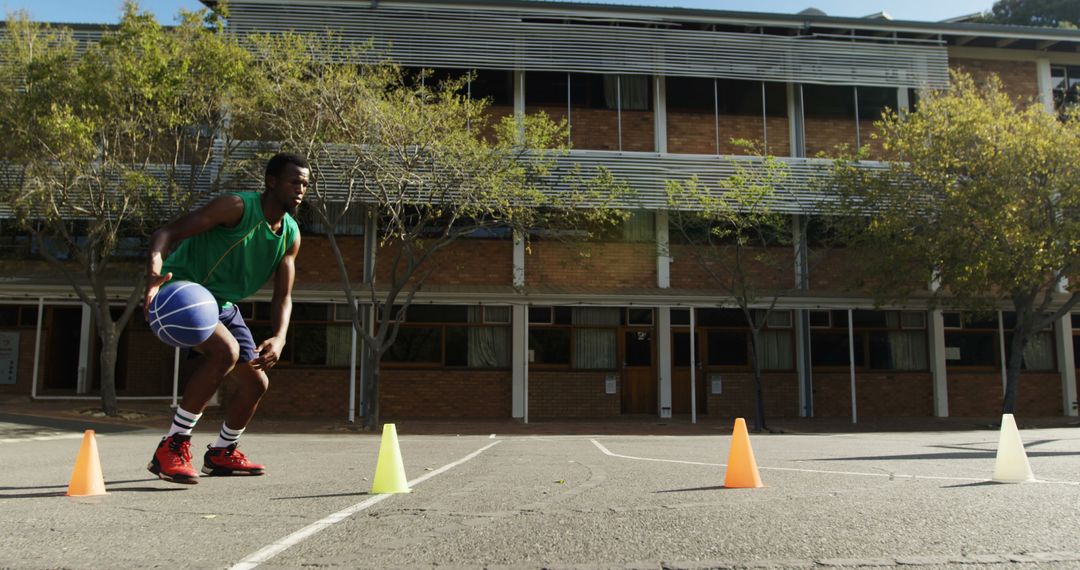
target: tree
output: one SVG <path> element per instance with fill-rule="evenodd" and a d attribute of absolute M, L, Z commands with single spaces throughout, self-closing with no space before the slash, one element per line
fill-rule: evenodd
<path fill-rule="evenodd" d="M 762 371 L 765 356 L 762 341 L 762 330 L 781 296 L 792 293 L 796 286 L 791 259 L 776 255 L 777 246 L 790 246 L 792 239 L 792 218 L 776 209 L 776 190 L 788 175 L 786 164 L 769 155 L 757 161 L 733 161 L 735 173 L 715 189 L 707 188 L 695 177 L 687 181 L 667 181 L 667 188 L 670 224 L 690 247 L 690 251 L 712 284 L 729 296 L 743 313 L 750 332 L 750 362 L 753 370 L 755 411 L 754 431 L 766 430 Z"/>
<path fill-rule="evenodd" d="M 1080 23 L 1080 4 L 1072 0 L 998 0 L 992 7 L 990 11 L 982 16 L 979 20 L 990 23 L 1045 27 L 1076 28 Z"/>
<path fill-rule="evenodd" d="M 243 87 L 247 55 L 234 41 L 203 21 L 204 13 L 187 13 L 178 26 L 166 29 L 132 3 L 126 3 L 119 27 L 104 32 L 99 42 L 77 46 L 69 33 L 19 18 L 11 19 L 0 44 L 0 100 L 0 129 L 5 170 L 3 197 L 24 229 L 32 233 L 42 256 L 70 283 L 79 299 L 91 308 L 101 345 L 101 404 L 109 416 L 117 413 L 115 373 L 119 337 L 142 297 L 144 270 L 140 264 L 118 264 L 118 251 L 125 240 L 147 235 L 154 227 L 183 212 L 196 201 L 230 148 L 224 109 Z M 106 285 L 122 276 L 132 287 L 121 312 L 114 315 Z"/>
<path fill-rule="evenodd" d="M 470 74 L 436 81 L 429 71 L 411 72 L 379 58 L 369 47 L 348 48 L 334 36 L 286 35 L 251 37 L 252 48 L 264 79 L 248 112 L 235 118 L 252 137 L 307 156 L 314 176 L 307 204 L 326 232 L 357 334 L 367 348 L 371 375 L 362 379 L 363 428 L 374 429 L 379 423 L 379 365 L 384 354 L 393 345 L 411 302 L 435 269 L 437 254 L 465 235 L 495 230 L 527 239 L 529 228 L 587 220 L 607 221 L 613 210 L 606 208 L 615 182 L 605 173 L 586 180 L 575 172 L 568 177 L 555 175 L 556 157 L 564 151 L 567 127 L 540 115 L 493 124 L 485 113 L 488 101 L 470 99 L 464 90 Z M 372 275 L 355 285 L 336 236 L 348 210 L 363 207 L 379 251 L 391 255 L 386 283 L 377 283 Z M 375 330 L 369 330 L 356 306 L 359 299 L 374 312 Z M 559 192 L 561 182 L 571 190 Z"/>
<path fill-rule="evenodd" d="M 888 113 L 879 124 L 881 140 L 896 159 L 883 169 L 866 168 L 850 158 L 835 162 L 832 182 L 839 193 L 837 219 L 848 220 L 839 227 L 858 255 L 858 266 L 873 279 L 869 284 L 879 300 L 894 300 L 925 293 L 927 283 L 936 282 L 930 301 L 976 310 L 996 309 L 1003 301 L 1011 304 L 1017 316 L 1008 358 L 1003 413 L 1014 412 L 1024 352 L 1032 336 L 1066 314 L 1080 301 L 1080 287 L 1068 280 L 1080 274 L 1080 160 L 1075 151 L 1080 140 L 1080 115 L 1073 111 L 1060 120 L 1037 103 L 1018 104 L 1005 93 L 997 77 L 978 87 L 969 76 L 955 73 L 951 90 L 924 92 L 915 111 L 906 115 Z"/>

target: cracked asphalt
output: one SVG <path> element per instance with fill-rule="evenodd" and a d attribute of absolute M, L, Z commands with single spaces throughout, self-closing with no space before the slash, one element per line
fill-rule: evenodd
<path fill-rule="evenodd" d="M 372 434 L 244 434 L 241 448 L 255 460 L 269 465 L 266 477 L 204 479 L 193 487 L 159 481 L 144 469 L 161 433 L 149 430 L 100 432 L 97 441 L 108 495 L 89 498 L 64 497 L 83 427 L 76 422 L 44 425 L 9 415 L 0 421 L 0 568 L 689 568 L 1002 568 L 1080 568 L 1080 430 L 1071 427 L 1020 431 L 1037 483 L 991 483 L 998 433 L 993 430 L 750 436 L 765 489 L 724 489 L 723 478 L 730 436 L 529 436 L 448 436 L 399 434 L 405 472 L 414 485 L 411 494 L 369 496 L 381 438 Z M 201 425 L 192 444 L 197 466 L 213 429 Z"/>

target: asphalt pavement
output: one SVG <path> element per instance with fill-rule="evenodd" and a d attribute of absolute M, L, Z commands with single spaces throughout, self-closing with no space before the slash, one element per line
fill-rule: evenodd
<path fill-rule="evenodd" d="M 1080 568 L 1080 430 L 1074 427 L 1020 430 L 1037 483 L 1003 484 L 991 482 L 999 433 L 992 430 L 867 433 L 750 435 L 764 489 L 729 489 L 722 487 L 731 435 L 412 435 L 399 427 L 399 445 L 411 494 L 369 495 L 381 438 L 366 433 L 245 433 L 241 448 L 254 460 L 269 465 L 263 477 L 203 478 L 197 486 L 181 486 L 158 480 L 145 469 L 161 430 L 134 429 L 98 431 L 97 444 L 108 495 L 85 498 L 64 497 L 85 425 L 3 415 L 0 424 L 0 568 L 750 568 Z M 204 446 L 213 439 L 216 424 L 198 429 L 192 447 L 199 467 Z"/>

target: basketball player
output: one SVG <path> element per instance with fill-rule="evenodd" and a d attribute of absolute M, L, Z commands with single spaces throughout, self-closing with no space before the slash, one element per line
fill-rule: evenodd
<path fill-rule="evenodd" d="M 219 323 L 210 338 L 193 349 L 202 356 L 187 385 L 169 430 L 158 446 L 147 469 L 164 480 L 186 484 L 198 483 L 199 473 L 192 467 L 190 445 L 192 430 L 227 375 L 237 383 L 237 394 L 228 400 L 225 420 L 216 441 L 208 446 L 201 472 L 207 475 L 262 475 L 266 467 L 250 462 L 236 446 L 268 385 L 267 371 L 277 363 L 285 343 L 292 305 L 291 295 L 295 272 L 295 261 L 301 241 L 297 224 L 293 218 L 308 188 L 310 170 L 305 158 L 282 152 L 271 158 L 265 169 L 265 191 L 225 194 L 154 232 L 148 251 L 145 309 L 163 284 L 174 278 L 199 283 L 212 293 L 220 305 Z M 256 344 L 236 305 L 264 285 L 273 276 L 273 295 L 271 304 L 272 336 Z"/>

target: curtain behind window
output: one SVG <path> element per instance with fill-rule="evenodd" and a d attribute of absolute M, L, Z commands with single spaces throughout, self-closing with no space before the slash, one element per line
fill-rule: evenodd
<path fill-rule="evenodd" d="M 509 339 L 509 327 L 488 327 L 468 327 L 468 366 L 474 368 L 504 368 L 509 367 L 510 358 Z M 471 306 L 469 310 L 469 322 L 483 322 L 483 306 Z"/>
<path fill-rule="evenodd" d="M 586 369 L 609 369 L 616 368 L 617 356 L 617 338 L 615 329 L 591 328 L 574 328 L 574 367 Z M 572 324 L 577 325 L 609 326 L 614 327 L 620 325 L 620 309 L 605 307 L 574 307 L 571 314 Z"/>
<path fill-rule="evenodd" d="M 1024 363 L 1024 368 L 1030 370 L 1053 370 L 1055 367 L 1053 345 L 1053 337 L 1052 333 L 1046 332 L 1040 332 L 1030 337 L 1027 347 L 1025 348 L 1023 357 Z"/>
<path fill-rule="evenodd" d="M 326 365 L 337 367 L 349 365 L 352 344 L 351 325 L 327 325 L 326 328 Z"/>
<path fill-rule="evenodd" d="M 776 331 L 764 330 L 759 332 L 759 347 L 758 362 L 762 369 L 772 369 L 787 370 L 792 368 L 794 360 L 791 334 L 786 331 Z"/>
<path fill-rule="evenodd" d="M 621 75 L 604 74 L 604 90 L 605 104 L 609 109 L 636 110 L 649 110 L 649 76 L 635 75 Z M 621 93 L 621 106 L 618 104 Z"/>
<path fill-rule="evenodd" d="M 928 361 L 926 335 L 923 331 L 889 331 L 888 336 L 891 357 L 894 369 L 901 370 L 926 370 L 928 366 Z"/>

